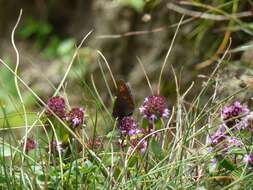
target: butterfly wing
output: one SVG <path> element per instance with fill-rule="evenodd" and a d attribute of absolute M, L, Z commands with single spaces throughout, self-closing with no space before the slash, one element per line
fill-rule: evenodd
<path fill-rule="evenodd" d="M 123 80 L 119 80 L 117 83 L 117 94 L 113 109 L 113 113 L 112 114 L 114 118 L 119 118 L 119 119 L 126 116 L 132 115 L 135 107 L 133 97 L 130 88 Z"/>

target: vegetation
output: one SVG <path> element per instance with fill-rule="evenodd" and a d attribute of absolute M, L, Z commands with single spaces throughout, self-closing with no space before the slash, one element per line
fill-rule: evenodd
<path fill-rule="evenodd" d="M 124 25 L 116 19 L 112 21 L 120 25 L 112 34 L 102 33 L 95 28 L 80 39 L 76 36 L 72 36 L 57 32 L 58 27 L 47 16 L 39 20 L 32 16 L 22 16 L 22 8 L 16 23 L 11 31 L 11 47 L 15 55 L 3 53 L 0 63 L 1 104 L 0 123 L 0 189 L 199 189 L 251 189 L 253 182 L 253 140 L 252 79 L 252 46 L 250 40 L 252 33 L 252 12 L 249 8 L 253 2 L 236 0 L 208 1 L 173 1 L 169 2 L 153 0 L 120 0 L 108 2 L 103 9 L 114 6 L 127 15 L 125 23 L 131 25 L 124 30 Z M 44 10 L 55 7 L 53 3 L 46 4 L 43 0 Z M 118 60 L 123 51 L 125 55 L 120 59 L 118 67 L 113 61 Z M 37 59 L 30 59 L 27 52 L 32 52 Z M 95 1 L 89 4 L 99 6 L 99 2 Z M 95 50 L 97 45 L 102 50 Z M 166 19 L 168 12 L 171 17 Z M 129 63 L 133 60 L 136 64 Z"/>

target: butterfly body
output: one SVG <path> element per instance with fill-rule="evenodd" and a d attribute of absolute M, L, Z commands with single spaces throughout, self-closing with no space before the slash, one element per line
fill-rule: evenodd
<path fill-rule="evenodd" d="M 119 80 L 117 83 L 117 91 L 116 98 L 113 109 L 113 113 L 112 114 L 114 118 L 116 118 L 120 119 L 124 117 L 132 115 L 134 111 L 135 106 L 134 101 L 130 88 L 123 80 Z"/>

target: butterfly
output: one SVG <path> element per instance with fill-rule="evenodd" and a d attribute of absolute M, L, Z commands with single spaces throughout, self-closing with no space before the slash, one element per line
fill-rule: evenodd
<path fill-rule="evenodd" d="M 122 80 L 117 81 L 117 90 L 115 103 L 114 103 L 112 116 L 115 118 L 122 119 L 123 117 L 132 115 L 134 111 L 135 105 L 134 101 L 129 85 L 127 84 L 121 79 Z"/>

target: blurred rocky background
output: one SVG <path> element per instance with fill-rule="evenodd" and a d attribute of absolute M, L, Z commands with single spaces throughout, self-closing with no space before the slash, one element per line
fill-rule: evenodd
<path fill-rule="evenodd" d="M 217 60 L 221 57 L 231 41 L 231 46 L 226 61 L 221 67 L 225 69 L 219 75 L 221 81 L 218 92 L 226 96 L 241 88 L 251 80 L 253 63 L 252 36 L 253 32 L 252 13 L 253 2 L 249 0 L 190 0 L 186 1 L 176 0 L 165 1 L 160 0 L 20 0 L 0 0 L 0 54 L 3 59 L 14 68 L 15 64 L 15 54 L 10 41 L 11 31 L 18 17 L 19 11 L 23 9 L 21 22 L 16 33 L 16 43 L 20 53 L 21 59 L 19 75 L 45 101 L 52 95 L 59 84 L 70 62 L 77 45 L 89 31 L 93 31 L 80 50 L 61 93 L 66 93 L 71 105 L 83 102 L 87 105 L 89 91 L 88 87 L 92 88 L 91 74 L 101 96 L 107 105 L 111 104 L 110 98 L 99 64 L 102 66 L 110 86 L 113 90 L 113 85 L 108 71 L 101 56 L 98 55 L 97 50 L 101 51 L 107 60 L 116 79 L 122 78 L 131 84 L 137 103 L 150 93 L 145 77 L 137 58 L 141 60 L 155 90 L 157 86 L 159 73 L 179 21 L 183 14 L 185 15 L 167 64 L 162 81 L 162 94 L 168 97 L 171 106 L 175 100 L 175 84 L 171 66 L 175 68 L 180 85 L 180 92 L 184 92 L 194 80 L 195 84 L 190 92 L 189 99 L 195 96 L 217 64 Z M 1 89 L 0 94 L 1 103 L 11 112 L 17 109 L 18 101 L 12 74 L 1 65 L 0 76 Z M 31 109 L 38 108 L 35 100 L 27 89 L 21 88 L 27 106 Z"/>

